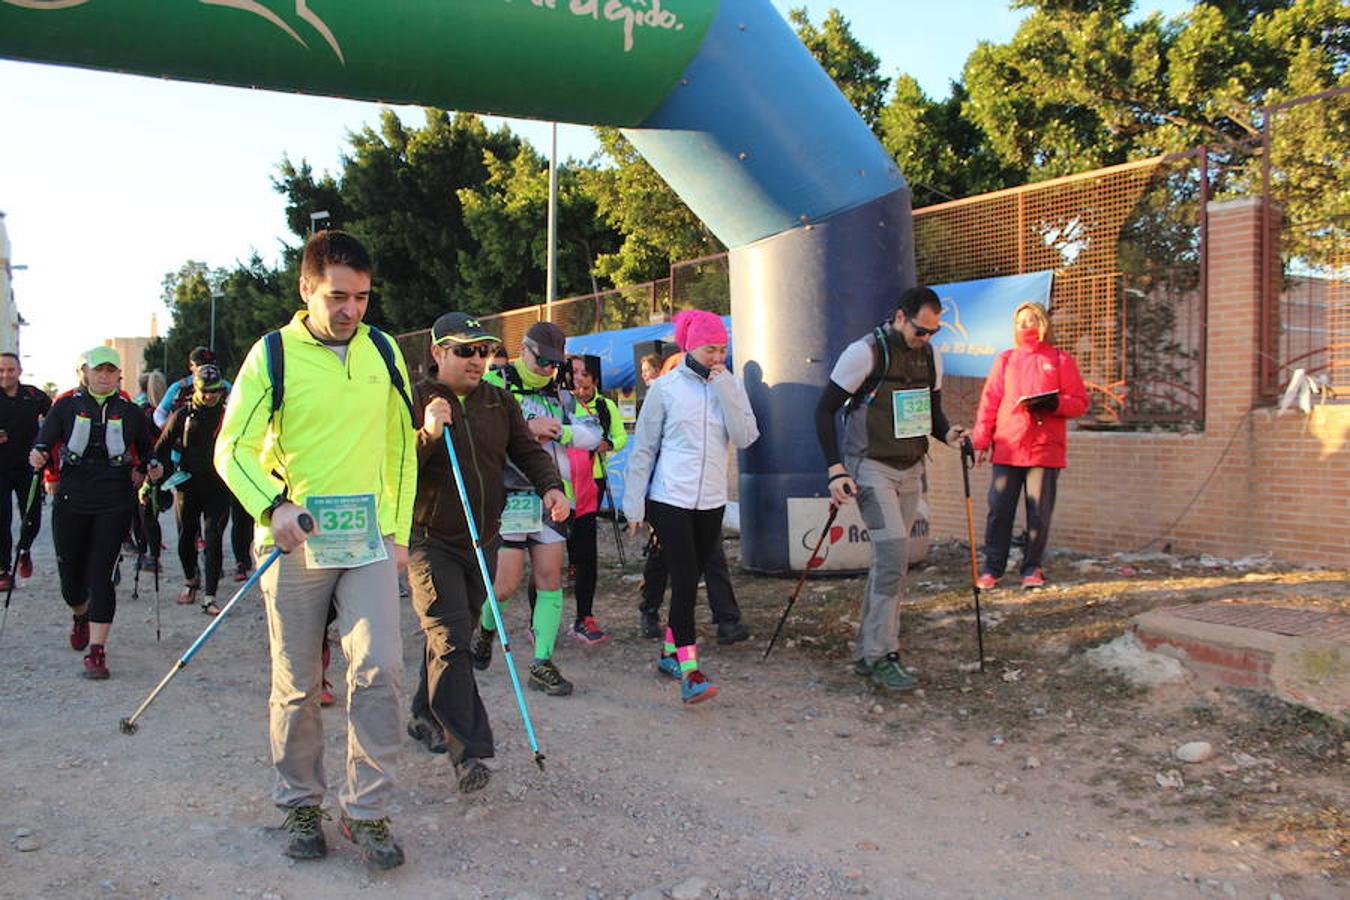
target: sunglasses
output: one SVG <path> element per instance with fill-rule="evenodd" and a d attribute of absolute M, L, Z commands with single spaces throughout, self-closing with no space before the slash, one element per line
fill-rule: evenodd
<path fill-rule="evenodd" d="M 921 338 L 934 335 L 940 331 L 942 326 L 941 325 L 935 328 L 924 328 L 912 322 L 910 324 L 914 331 L 916 336 Z"/>
<path fill-rule="evenodd" d="M 466 359 L 471 358 L 476 355 L 480 358 L 488 358 L 492 356 L 496 353 L 497 347 L 486 344 L 475 344 L 471 345 L 462 345 L 452 346 L 450 349 L 456 357 Z"/>

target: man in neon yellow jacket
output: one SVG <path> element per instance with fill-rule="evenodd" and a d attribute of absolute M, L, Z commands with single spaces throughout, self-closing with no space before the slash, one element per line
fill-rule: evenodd
<path fill-rule="evenodd" d="M 371 261 L 364 247 L 350 235 L 332 230 L 310 237 L 301 264 L 300 293 L 306 305 L 285 327 L 264 337 L 251 348 L 232 390 L 216 445 L 215 466 L 246 510 L 257 520 L 259 553 L 273 543 L 288 553 L 262 576 L 271 650 L 270 740 L 277 780 L 273 800 L 286 811 L 287 856 L 311 860 L 326 855 L 321 806 L 326 791 L 319 698 L 322 680 L 321 655 L 330 600 L 336 605 L 338 633 L 349 665 L 347 676 L 348 746 L 345 783 L 338 796 L 341 830 L 378 869 L 401 865 L 404 853 L 390 834 L 388 817 L 402 728 L 398 696 L 402 657 L 397 570 L 406 567 L 416 480 L 415 436 L 406 399 L 407 369 L 392 339 L 362 323 L 370 298 Z M 298 522 L 307 510 L 317 524 L 316 534 L 306 534 Z"/>

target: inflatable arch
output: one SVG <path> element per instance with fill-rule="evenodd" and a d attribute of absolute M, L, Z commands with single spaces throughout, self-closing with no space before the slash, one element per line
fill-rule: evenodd
<path fill-rule="evenodd" d="M 751 570 L 788 571 L 787 497 L 824 494 L 823 462 L 816 444 L 812 411 L 834 356 L 889 313 L 897 293 L 914 282 L 909 188 L 892 160 L 768 0 L 225 0 L 0 0 L 0 57 L 196 81 L 618 127 L 729 249 L 736 355 L 761 424 L 762 438 L 739 458 L 743 561 Z"/>

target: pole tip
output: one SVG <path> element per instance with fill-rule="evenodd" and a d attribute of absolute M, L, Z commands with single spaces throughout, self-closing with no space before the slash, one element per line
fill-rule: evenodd
<path fill-rule="evenodd" d="M 545 756 L 541 751 L 536 751 L 534 755 L 534 762 L 542 773 L 545 769 Z"/>
<path fill-rule="evenodd" d="M 128 718 L 122 718 L 119 722 L 119 729 L 123 735 L 134 735 L 138 730 L 139 726 Z"/>

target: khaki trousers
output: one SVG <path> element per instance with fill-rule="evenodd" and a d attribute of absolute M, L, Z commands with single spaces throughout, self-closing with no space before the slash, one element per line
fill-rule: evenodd
<path fill-rule="evenodd" d="M 347 739 L 346 782 L 338 796 L 340 808 L 354 819 L 384 818 L 391 799 L 401 739 L 399 688 L 403 673 L 398 588 L 392 545 L 387 539 L 388 559 L 352 569 L 309 569 L 302 550 L 281 557 L 260 579 L 266 607 L 271 655 L 270 736 L 272 757 L 277 776 L 274 799 L 281 808 L 322 804 L 326 789 L 323 756 L 323 726 L 319 701 L 322 679 L 322 653 L 330 600 L 337 605 L 336 627 L 347 663 Z"/>

